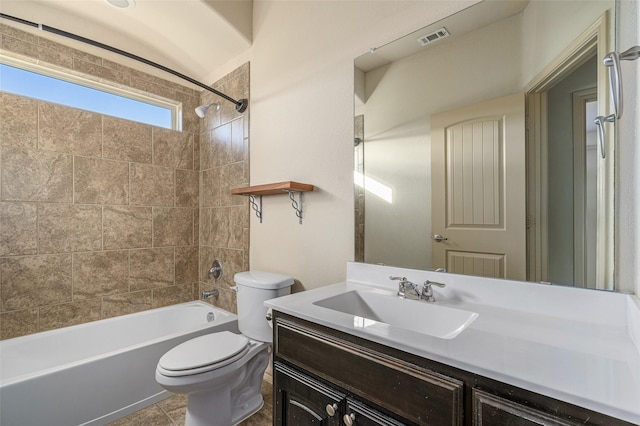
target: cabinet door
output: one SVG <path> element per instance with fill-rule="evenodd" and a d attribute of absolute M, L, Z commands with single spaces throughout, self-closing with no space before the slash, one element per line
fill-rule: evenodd
<path fill-rule="evenodd" d="M 577 426 L 577 423 L 570 422 L 552 415 L 488 393 L 477 389 L 473 389 L 473 426 L 501 426 L 505 425 L 512 426 Z"/>
<path fill-rule="evenodd" d="M 346 411 L 343 417 L 343 421 L 345 425 L 360 426 L 405 426 L 405 424 L 382 414 L 360 402 L 347 398 Z"/>
<path fill-rule="evenodd" d="M 341 424 L 340 420 L 344 412 L 344 405 L 345 395 L 287 366 L 276 362 L 274 366 L 275 409 L 274 418 L 274 425 L 291 426 L 337 426 Z"/>

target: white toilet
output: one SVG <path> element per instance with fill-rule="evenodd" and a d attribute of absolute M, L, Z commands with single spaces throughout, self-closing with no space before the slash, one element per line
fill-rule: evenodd
<path fill-rule="evenodd" d="M 234 276 L 237 292 L 238 323 L 241 334 L 235 334 L 227 331 L 209 334 L 192 339 L 175 347 L 162 356 L 156 368 L 156 382 L 170 392 L 187 394 L 186 426 L 229 426 L 238 424 L 259 410 L 264 404 L 261 392 L 263 376 L 270 359 L 272 330 L 266 318 L 267 309 L 263 301 L 289 294 L 293 279 L 283 275 L 258 271 L 239 272 Z"/>

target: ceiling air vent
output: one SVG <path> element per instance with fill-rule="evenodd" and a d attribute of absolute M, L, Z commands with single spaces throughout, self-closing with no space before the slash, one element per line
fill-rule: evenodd
<path fill-rule="evenodd" d="M 443 27 L 431 33 L 420 37 L 416 41 L 422 46 L 426 46 L 426 45 L 434 42 L 450 35 L 446 29 Z"/>

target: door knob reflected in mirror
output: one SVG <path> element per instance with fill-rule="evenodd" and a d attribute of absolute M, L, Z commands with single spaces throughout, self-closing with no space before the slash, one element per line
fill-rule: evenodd
<path fill-rule="evenodd" d="M 433 236 L 433 240 L 437 242 L 447 241 L 449 239 L 446 237 L 439 235 L 441 234 L 436 234 L 434 235 Z"/>

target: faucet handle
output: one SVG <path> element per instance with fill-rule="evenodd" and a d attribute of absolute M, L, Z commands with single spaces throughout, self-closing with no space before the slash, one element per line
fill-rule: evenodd
<path fill-rule="evenodd" d="M 424 282 L 424 286 L 426 287 L 429 286 L 434 285 L 438 287 L 443 288 L 447 285 L 446 284 L 438 282 L 427 280 Z"/>
<path fill-rule="evenodd" d="M 398 277 L 390 276 L 389 279 L 392 280 L 396 280 L 400 281 L 398 287 L 397 296 L 403 298 L 405 297 L 406 285 L 409 283 L 406 277 Z"/>
<path fill-rule="evenodd" d="M 423 299 L 428 302 L 435 302 L 435 299 L 431 286 L 434 285 L 442 288 L 446 286 L 446 284 L 428 280 L 426 280 L 423 285 L 422 290 L 420 296 L 421 299 Z"/>

